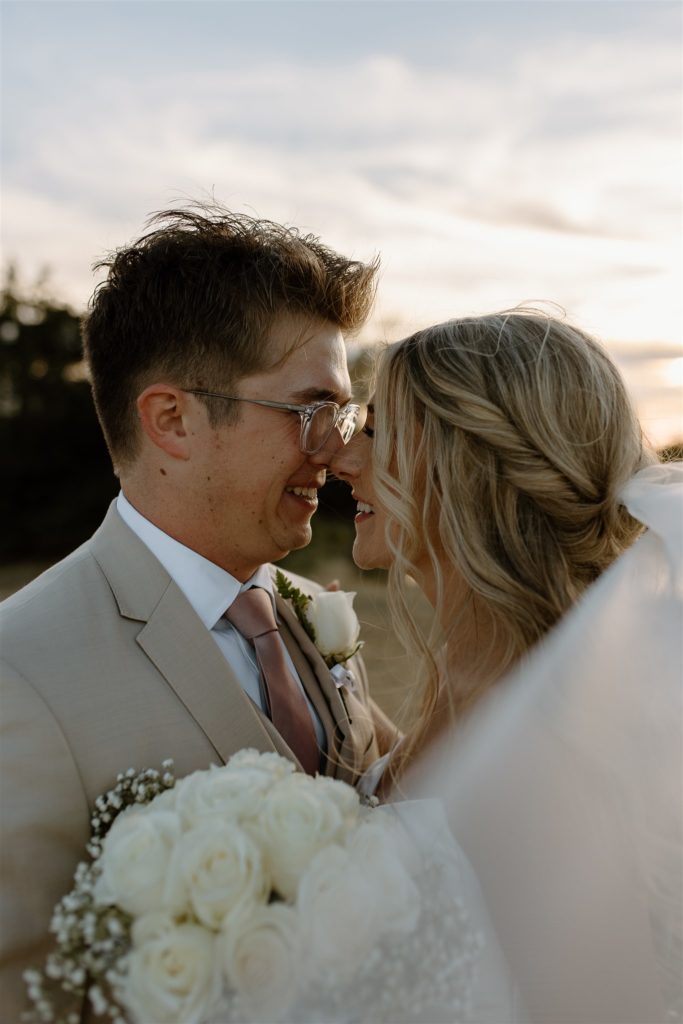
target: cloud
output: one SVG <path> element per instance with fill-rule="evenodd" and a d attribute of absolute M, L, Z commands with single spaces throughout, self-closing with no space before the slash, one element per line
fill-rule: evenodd
<path fill-rule="evenodd" d="M 405 59 L 380 54 L 347 62 L 254 62 L 245 70 L 183 70 L 152 76 L 104 67 L 88 91 L 64 84 L 38 98 L 19 133 L 9 133 L 5 167 L 5 250 L 29 269 L 46 261 L 55 268 L 55 281 L 75 303 L 83 305 L 92 288 L 91 259 L 138 233 L 146 215 L 182 195 L 212 191 L 227 204 L 315 231 L 332 245 L 363 259 L 381 251 L 384 268 L 375 333 L 383 319 L 401 333 L 428 320 L 511 305 L 530 297 L 555 300 L 603 336 L 626 340 L 671 339 L 681 318 L 677 284 L 680 201 L 679 56 L 677 40 L 593 39 L 565 36 L 521 48 L 500 67 L 493 52 L 488 63 L 419 68 Z"/>

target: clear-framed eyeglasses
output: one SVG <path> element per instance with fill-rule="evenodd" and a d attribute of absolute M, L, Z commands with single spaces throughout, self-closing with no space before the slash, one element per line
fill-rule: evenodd
<path fill-rule="evenodd" d="M 278 410 L 296 413 L 301 417 L 300 448 L 303 453 L 311 455 L 321 450 L 336 428 L 345 446 L 359 429 L 360 406 L 354 404 L 347 404 L 341 407 L 333 401 L 324 401 L 303 405 L 299 405 L 260 399 L 252 399 L 239 396 L 233 396 L 196 389 L 184 389 L 189 393 L 202 396 L 233 401 L 240 401 Z"/>

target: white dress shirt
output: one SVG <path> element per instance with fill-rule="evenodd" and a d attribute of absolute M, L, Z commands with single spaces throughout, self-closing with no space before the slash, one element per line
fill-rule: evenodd
<path fill-rule="evenodd" d="M 120 491 L 117 500 L 117 510 L 123 520 L 156 557 L 185 596 L 195 612 L 211 634 L 245 692 L 264 713 L 265 707 L 260 674 L 253 646 L 222 616 L 239 594 L 253 586 L 261 587 L 270 595 L 275 611 L 275 603 L 271 576 L 267 566 L 260 566 L 248 581 L 242 584 L 226 571 L 168 535 L 140 514 Z M 317 740 L 322 750 L 326 749 L 325 735 L 320 721 L 304 689 L 286 646 L 280 639 L 288 666 L 306 700 L 315 728 Z"/>

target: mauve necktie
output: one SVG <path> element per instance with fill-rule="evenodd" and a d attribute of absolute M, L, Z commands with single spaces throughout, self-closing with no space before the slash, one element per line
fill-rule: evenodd
<path fill-rule="evenodd" d="M 253 645 L 264 682 L 269 714 L 274 726 L 297 757 L 306 772 L 314 776 L 319 771 L 320 761 L 320 751 L 310 713 L 304 697 L 287 665 L 273 609 L 271 597 L 262 587 L 252 587 L 240 593 L 224 614 L 225 618 Z"/>

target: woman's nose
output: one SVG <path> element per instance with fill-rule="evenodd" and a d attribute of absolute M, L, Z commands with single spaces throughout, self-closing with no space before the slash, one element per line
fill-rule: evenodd
<path fill-rule="evenodd" d="M 337 449 L 329 463 L 329 468 L 331 472 L 341 479 L 348 479 L 357 477 L 361 469 L 362 464 L 361 447 L 362 442 L 359 435 L 353 438 L 344 446 Z"/>

